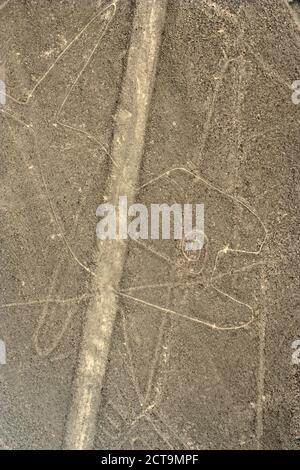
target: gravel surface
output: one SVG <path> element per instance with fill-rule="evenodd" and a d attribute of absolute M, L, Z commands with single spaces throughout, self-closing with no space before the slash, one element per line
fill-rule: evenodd
<path fill-rule="evenodd" d="M 120 283 L 116 286 L 117 308 L 102 388 L 93 446 L 97 449 L 298 449 L 300 440 L 300 364 L 292 363 L 292 343 L 300 338 L 299 295 L 299 191 L 300 105 L 292 101 L 292 83 L 300 78 L 300 5 L 282 0 L 169 0 L 159 55 L 135 197 L 142 204 L 204 203 L 205 213 L 205 244 L 198 256 L 187 257 L 179 241 L 157 240 L 127 243 Z M 56 449 L 64 447 L 67 417 L 73 401 L 73 386 L 87 313 L 98 292 L 93 276 L 99 267 L 96 234 L 96 208 L 106 200 L 107 184 L 114 168 L 112 155 L 136 5 L 133 0 L 118 0 L 115 7 L 105 0 L 11 0 L 0 4 L 0 80 L 6 83 L 6 103 L 0 105 L 1 132 L 0 201 L 0 342 L 6 346 L 6 364 L 0 363 L 0 448 L 27 449 Z"/>

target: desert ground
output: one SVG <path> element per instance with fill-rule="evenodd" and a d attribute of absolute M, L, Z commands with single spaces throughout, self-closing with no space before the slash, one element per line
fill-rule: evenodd
<path fill-rule="evenodd" d="M 0 0 L 0 79 L 6 85 L 0 106 L 0 257 L 0 341 L 5 345 L 6 357 L 0 364 L 0 449 L 300 449 L 300 360 L 295 360 L 294 342 L 300 339 L 299 280 L 300 107 L 291 85 L 300 78 L 300 4 L 283 0 L 104 0 Z M 96 236 L 97 206 L 128 191 L 131 200 L 143 204 L 205 204 L 205 243 L 199 254 L 187 256 L 178 240 L 131 240 L 99 243 Z"/>

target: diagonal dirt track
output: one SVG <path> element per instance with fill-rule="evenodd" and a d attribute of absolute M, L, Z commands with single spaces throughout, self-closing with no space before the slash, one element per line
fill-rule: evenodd
<path fill-rule="evenodd" d="M 166 2 L 151 0 L 146 3 L 142 1 L 137 2 L 127 63 L 117 115 L 111 154 L 114 164 L 105 195 L 112 204 L 117 207 L 120 196 L 127 196 L 128 204 L 132 204 L 134 200 L 143 150 L 145 131 L 154 82 L 157 58 L 165 15 Z M 84 329 L 78 369 L 76 374 L 74 396 L 67 424 L 66 448 L 84 449 L 91 448 L 94 440 L 96 422 L 100 401 L 107 361 L 117 309 L 117 294 L 126 254 L 126 242 L 121 240 L 98 241 L 99 251 L 96 259 L 95 284 L 96 296 L 88 310 Z"/>

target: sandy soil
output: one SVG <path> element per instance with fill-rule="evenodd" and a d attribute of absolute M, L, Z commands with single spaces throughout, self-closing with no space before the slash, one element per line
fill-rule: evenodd
<path fill-rule="evenodd" d="M 300 337 L 299 302 L 299 106 L 292 103 L 291 83 L 300 78 L 298 5 L 291 10 L 283 0 L 251 1 L 169 0 L 148 124 L 136 200 L 145 203 L 205 203 L 205 246 L 199 258 L 187 259 L 176 241 L 129 242 L 118 297 L 118 309 L 108 360 L 94 444 L 95 448 L 224 449 L 299 449 L 300 423 L 300 365 L 292 364 L 292 342 Z M 93 275 L 96 269 L 96 207 L 104 201 L 106 182 L 112 170 L 111 150 L 135 7 L 132 0 L 119 0 L 114 14 L 106 1 L 11 0 L 0 9 L 0 58 L 8 95 L 5 105 L 1 107 L 0 231 L 0 337 L 7 346 L 7 363 L 0 366 L 0 448 L 62 448 L 72 396 L 72 386 L 86 313 L 95 294 Z"/>

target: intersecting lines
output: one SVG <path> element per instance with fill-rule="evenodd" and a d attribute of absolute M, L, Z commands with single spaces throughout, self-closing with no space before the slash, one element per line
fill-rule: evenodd
<path fill-rule="evenodd" d="M 163 313 L 172 315 L 176 317 L 188 320 L 213 329 L 222 330 L 240 329 L 250 325 L 254 319 L 254 312 L 252 306 L 223 291 L 215 285 L 215 281 L 218 277 L 217 272 L 218 265 L 220 258 L 228 253 L 235 253 L 243 255 L 259 255 L 266 241 L 267 233 L 266 228 L 263 222 L 253 209 L 242 200 L 235 196 L 233 196 L 218 188 L 194 172 L 185 168 L 173 168 L 143 185 L 140 189 L 149 189 L 154 193 L 157 186 L 151 187 L 155 182 L 161 188 L 166 185 L 170 187 L 168 182 L 171 177 L 178 178 L 178 182 L 184 183 L 184 178 L 188 177 L 184 185 L 186 197 L 192 199 L 192 193 L 187 194 L 187 188 L 192 187 L 194 192 L 193 199 L 202 197 L 202 203 L 205 196 L 207 200 L 215 198 L 216 210 L 219 216 L 223 218 L 222 223 L 227 224 L 228 229 L 226 233 L 226 238 L 224 241 L 215 239 L 208 235 L 209 244 L 213 258 L 206 269 L 206 278 L 193 279 L 192 285 L 199 288 L 204 283 L 206 286 L 205 290 L 211 288 L 223 297 L 234 303 L 239 305 L 249 311 L 249 316 L 247 320 L 237 325 L 221 325 L 190 316 L 179 311 L 163 306 L 157 305 L 142 298 L 133 296 L 134 286 L 140 292 L 143 288 L 146 292 L 146 287 L 127 285 L 129 286 L 119 292 L 120 296 L 149 307 L 151 307 Z M 241 234 L 246 229 L 243 241 L 245 245 L 256 245 L 254 249 L 239 247 L 233 248 L 230 236 L 231 227 L 225 222 L 229 211 L 228 206 L 233 207 L 235 213 L 238 207 L 242 210 L 244 219 L 240 227 Z M 147 243 L 143 243 L 145 250 L 152 254 L 155 251 L 164 258 L 166 254 L 163 249 L 157 250 L 150 245 L 150 250 Z M 210 224 L 213 230 L 212 220 L 210 222 L 209 207 L 207 204 L 207 213 L 206 218 L 207 230 Z M 165 264 L 172 264 L 176 271 L 178 271 L 178 267 L 175 260 L 167 256 L 170 259 Z M 177 280 L 174 285 L 181 282 L 182 285 L 191 283 L 189 278 L 184 281 Z M 255 239 L 253 244 L 247 235 L 247 229 Z M 215 196 L 207 196 L 207 190 L 215 194 Z M 255 231 L 252 221 L 260 233 L 255 235 Z M 250 222 L 250 228 L 244 227 L 244 229 L 242 224 L 246 224 Z M 150 284 L 147 289 L 153 290 L 154 286 Z M 189 274 L 200 273 L 200 267 L 198 271 Z M 224 228 L 219 233 L 224 233 Z M 173 256 L 177 252 L 173 250 Z M 222 247 L 216 248 L 219 245 L 223 245 Z"/>
<path fill-rule="evenodd" d="M 78 148 L 78 140 L 88 142 L 99 151 L 95 165 L 102 161 L 104 155 L 111 158 L 105 146 L 100 139 L 87 132 L 68 123 L 65 116 L 62 120 L 62 113 L 67 102 L 83 74 L 89 65 L 115 15 L 118 1 L 113 1 L 106 6 L 100 7 L 96 15 L 91 18 L 78 34 L 72 39 L 39 79 L 24 99 L 7 94 L 7 105 L 1 109 L 1 118 L 5 118 L 14 143 L 25 164 L 26 170 L 32 178 L 38 169 L 37 189 L 41 198 L 45 203 L 50 221 L 56 225 L 57 237 L 64 245 L 72 260 L 84 271 L 93 276 L 94 272 L 75 252 L 71 244 L 75 239 L 84 207 L 84 198 L 80 199 L 81 204 L 73 214 L 72 229 L 66 236 L 63 220 L 58 214 L 56 201 L 45 173 L 43 160 L 45 148 L 50 151 L 55 148 L 55 153 L 59 152 L 59 144 L 61 139 L 57 132 L 58 125 L 68 134 L 75 134 L 74 145 L 68 144 L 67 148 Z M 65 260 L 61 253 L 57 253 L 57 265 L 53 270 L 52 276 L 47 297 L 30 300 L 15 302 L 6 302 L 0 306 L 1 310 L 12 308 L 42 305 L 43 309 L 33 336 L 33 343 L 37 353 L 43 357 L 49 356 L 58 346 L 67 331 L 76 309 L 76 304 L 92 297 L 89 293 L 78 293 L 73 296 L 65 292 L 61 297 L 55 294 L 60 288 L 62 274 L 66 271 Z M 61 315 L 60 330 L 53 333 L 52 338 L 41 342 L 43 331 L 47 331 L 47 325 L 53 323 L 53 306 L 59 309 Z M 88 41 L 90 51 L 85 55 L 83 65 L 79 60 L 77 46 L 79 41 L 83 42 L 82 47 L 86 47 Z M 24 129 L 25 141 L 31 141 L 28 149 L 22 144 L 18 129 Z M 91 184 L 92 178 L 88 178 L 83 189 L 88 193 L 92 191 Z M 56 93 L 56 81 L 57 77 L 59 85 L 63 84 L 64 97 L 61 93 Z M 65 66 L 65 61 L 72 62 L 68 70 Z M 46 248 L 42 247 L 41 251 L 45 256 Z"/>
<path fill-rule="evenodd" d="M 296 76 L 291 75 L 289 77 L 287 71 L 283 72 L 279 64 L 273 63 L 264 56 L 255 42 L 252 35 L 253 28 L 251 27 L 252 21 L 251 12 L 252 6 L 254 10 L 253 16 L 257 21 L 257 13 L 261 8 L 254 5 L 241 5 L 235 16 L 227 11 L 221 12 L 220 6 L 211 1 L 203 3 L 216 14 L 230 22 L 230 17 L 233 17 L 235 22 L 247 33 L 244 38 L 241 50 L 247 55 L 247 62 L 257 65 L 259 69 L 263 70 L 271 80 L 279 84 L 285 94 L 287 90 L 290 95 L 291 89 L 291 85 Z M 215 87 L 212 100 L 212 104 L 205 125 L 209 127 L 214 111 L 214 106 L 220 92 L 220 88 L 224 73 L 229 64 L 238 60 L 234 57 L 227 60 L 220 70 L 218 80 Z M 281 3 L 284 8 L 282 12 L 286 9 L 286 17 L 292 22 L 299 28 L 299 20 L 285 0 L 282 0 Z M 300 39 L 299 32 L 291 31 L 291 34 L 296 42 L 290 44 L 291 50 L 299 47 Z M 207 130 L 204 126 L 204 133 L 203 137 L 205 143 L 207 138 Z M 299 64 L 293 64 L 299 71 Z M 272 16 L 272 9 L 269 10 L 270 16 Z M 208 9 L 204 8 L 204 13 L 207 13 Z M 279 8 L 280 4 L 276 4 L 276 8 Z M 277 10 L 273 15 L 276 16 Z M 200 150 L 200 159 L 202 153 Z M 259 11 L 259 17 L 261 12 Z M 259 37 L 259 33 L 256 35 Z M 290 66 L 290 71 L 292 70 Z M 275 44 L 274 49 L 275 52 Z"/>
<path fill-rule="evenodd" d="M 135 310 L 130 310 L 130 315 L 126 312 L 122 310 L 122 322 L 124 338 L 128 368 L 141 407 L 144 409 L 152 408 L 158 405 L 163 393 L 163 386 L 165 378 L 165 372 L 168 368 L 169 352 L 169 348 L 173 330 L 172 319 L 167 316 L 160 316 L 150 315 L 140 307 Z M 173 296 L 173 287 L 167 287 L 166 301 L 168 306 L 172 306 Z M 144 321 L 145 327 L 147 321 L 147 340 L 142 336 L 142 341 L 139 340 L 139 332 Z M 143 370 L 143 374 L 138 377 L 135 372 L 137 370 Z M 156 339 L 153 345 L 153 338 L 157 338 Z M 147 315 L 150 321 L 150 325 L 147 319 Z"/>
<path fill-rule="evenodd" d="M 16 98 L 6 92 L 6 97 L 16 104 L 25 105 L 29 103 L 33 97 L 34 94 L 50 73 L 71 48 L 83 35 L 98 18 L 102 16 L 105 21 L 105 25 L 99 36 L 98 41 L 95 46 L 84 65 L 81 69 L 73 82 L 56 114 L 60 114 L 71 92 L 89 63 L 96 50 L 99 46 L 100 42 L 104 35 L 110 22 L 111 22 L 115 14 L 118 0 L 115 0 L 102 9 L 94 16 L 91 19 L 71 41 L 67 45 L 54 61 L 48 68 L 46 72 L 39 78 L 33 88 L 27 93 L 27 97 L 24 99 Z"/>
<path fill-rule="evenodd" d="M 61 281 L 61 277 L 65 272 L 65 263 L 63 259 L 60 259 L 53 273 L 50 285 L 48 296 L 49 296 L 45 303 L 33 337 L 33 343 L 36 351 L 40 356 L 45 357 L 49 356 L 57 347 L 67 331 L 73 316 L 76 312 L 75 305 L 79 301 L 94 297 L 90 294 L 84 294 L 76 298 L 68 308 L 63 310 L 61 314 L 63 318 L 63 322 L 60 329 L 47 347 L 40 345 L 40 340 L 39 338 L 43 329 L 47 323 L 51 325 L 52 321 L 51 300 L 52 292 L 57 290 Z M 72 235 L 72 239 L 75 238 L 77 229 L 79 224 L 80 207 L 75 215 Z"/>
<path fill-rule="evenodd" d="M 129 309 L 130 315 L 132 305 L 144 308 L 150 316 L 151 310 L 159 312 L 164 318 L 168 317 L 174 321 L 182 320 L 196 323 L 217 331 L 244 329 L 253 324 L 255 317 L 255 310 L 250 302 L 242 301 L 235 295 L 226 291 L 218 286 L 218 281 L 227 277 L 232 277 L 237 273 L 244 273 L 257 267 L 263 266 L 264 262 L 261 258 L 267 239 L 267 232 L 266 223 L 250 205 L 238 196 L 233 196 L 231 192 L 223 190 L 203 177 L 198 168 L 172 167 L 142 185 L 138 190 L 142 190 L 153 184 L 152 194 L 161 194 L 158 189 L 164 187 L 163 180 L 167 181 L 166 186 L 170 185 L 177 186 L 178 193 L 186 193 L 175 180 L 174 172 L 190 172 L 204 186 L 211 192 L 216 192 L 225 199 L 229 199 L 236 204 L 236 226 L 232 226 L 231 237 L 225 239 L 222 247 L 217 246 L 216 251 L 210 252 L 209 271 L 207 278 L 187 280 L 170 278 L 168 269 L 173 268 L 180 270 L 175 261 L 176 257 L 176 250 L 170 253 L 169 249 L 164 250 L 163 246 L 139 242 L 135 244 L 150 255 L 139 258 L 143 261 L 136 260 L 136 265 L 141 266 L 144 262 L 149 273 L 151 259 L 158 258 L 166 267 L 166 278 L 162 279 L 157 271 L 155 282 L 145 282 L 146 276 L 140 279 L 136 276 L 132 284 L 127 283 L 118 293 L 124 300 L 123 305 L 131 305 Z M 175 301 L 176 308 L 159 304 L 163 292 L 170 288 L 176 289 L 181 287 L 206 290 L 211 287 L 215 296 L 221 295 L 229 305 L 242 307 L 247 313 L 247 320 L 241 322 L 229 323 L 225 326 L 219 323 L 206 321 L 186 315 L 186 310 L 181 311 Z M 290 85 L 289 78 L 276 68 L 258 53 L 254 43 L 247 37 L 243 39 L 244 57 L 246 54 L 255 59 L 259 69 L 265 70 L 272 79 L 287 89 Z M 229 255 L 240 255 L 258 260 L 237 269 L 229 269 L 226 273 L 219 274 L 218 269 L 224 258 Z M 241 124 L 242 113 L 241 106 L 244 91 L 242 86 L 238 88 L 237 105 L 237 112 L 234 117 L 237 129 L 237 136 L 233 151 L 237 154 L 241 142 L 247 140 L 247 136 L 241 136 Z M 247 224 L 240 216 L 240 212 L 246 213 L 256 222 L 254 231 L 252 223 L 249 232 L 250 246 L 238 243 L 239 224 L 247 230 Z M 127 332 L 125 341 L 128 352 L 130 374 L 136 386 L 140 404 L 146 400 L 139 386 L 138 374 L 134 367 L 132 358 L 133 354 Z M 244 59 L 242 55 L 237 58 L 227 59 L 219 75 L 222 79 L 227 70 L 230 63 L 238 63 L 240 67 L 238 71 L 240 82 L 244 80 L 244 64 L 256 62 Z M 214 110 L 212 106 L 209 112 L 202 136 L 202 145 L 200 149 L 200 159 L 205 150 L 207 137 L 212 128 Z M 262 405 L 263 378 L 264 370 L 260 363 L 258 369 L 260 402 Z M 260 338 L 259 362 L 263 364 L 264 344 Z M 217 83 L 211 104 L 217 103 L 220 87 Z M 265 326 L 259 317 L 260 335 L 264 333 Z M 209 245 L 214 247 L 216 239 L 212 239 L 208 236 Z M 216 8 L 214 2 L 204 2 L 211 8 Z M 224 17 L 223 12 L 218 9 L 218 15 Z M 133 445 L 137 442 L 139 438 L 133 437 Z M 145 296 L 150 296 L 153 300 L 145 300 Z M 200 297 L 198 306 L 202 306 Z M 253 138 L 259 136 L 258 131 Z"/>
<path fill-rule="evenodd" d="M 130 243 L 129 258 L 124 270 L 126 278 L 119 292 L 122 302 L 122 321 L 124 332 L 124 347 L 126 351 L 127 367 L 136 395 L 136 401 L 143 409 L 132 422 L 133 427 L 142 419 L 150 419 L 154 428 L 159 429 L 153 417 L 157 410 L 163 391 L 163 372 L 158 379 L 157 369 L 164 369 L 164 360 L 168 365 L 169 343 L 162 333 L 179 320 L 193 322 L 217 331 L 236 330 L 246 328 L 255 321 L 254 309 L 251 304 L 243 301 L 218 286 L 218 281 L 247 271 L 261 265 L 263 261 L 259 260 L 237 269 L 232 269 L 222 274 L 218 273 L 219 264 L 226 255 L 234 254 L 246 257 L 259 257 L 266 242 L 267 232 L 264 222 L 255 211 L 242 199 L 220 188 L 203 177 L 198 169 L 183 166 L 170 168 L 137 188 L 139 202 L 157 202 L 153 197 L 159 197 L 160 202 L 174 203 L 174 193 L 168 200 L 163 201 L 164 192 L 172 187 L 177 199 L 184 197 L 184 202 L 190 202 L 188 188 L 193 188 L 194 194 L 198 194 L 198 202 L 205 202 L 201 198 L 203 193 L 210 206 L 212 198 L 218 199 L 220 204 L 214 215 L 217 222 L 224 219 L 224 213 L 229 214 L 228 208 L 231 203 L 235 208 L 236 224 L 226 225 L 228 229 L 225 234 L 221 232 L 221 239 L 208 233 L 206 237 L 206 247 L 205 256 L 200 260 L 199 267 L 193 268 L 194 259 L 189 260 L 181 247 L 170 247 L 165 240 L 165 246 L 159 243 L 135 242 Z M 194 291 L 199 290 L 199 301 L 196 307 L 198 311 L 203 307 L 201 294 L 211 289 L 213 299 L 219 296 L 224 300 L 225 312 L 238 306 L 243 315 L 247 317 L 245 321 L 227 322 L 214 322 L 195 317 L 188 311 L 186 298 L 192 297 Z M 144 342 L 148 341 L 148 336 L 155 338 L 154 354 L 150 366 L 146 391 L 141 386 L 141 374 L 144 380 L 144 371 L 135 366 L 135 358 L 143 349 L 143 337 L 133 349 L 134 330 L 128 326 L 136 322 L 144 329 L 145 335 Z M 221 61 L 221 72 L 218 77 L 221 82 L 231 63 L 239 63 L 239 81 L 243 80 L 243 60 L 240 56 L 229 59 L 224 53 L 225 59 Z M 200 155 L 204 152 L 207 138 L 212 126 L 214 109 L 212 105 L 202 135 L 202 145 L 199 151 Z M 164 300 L 165 306 L 161 305 L 165 292 L 175 291 L 182 288 L 175 301 Z M 155 325 L 159 327 L 159 333 L 154 335 L 145 319 L 147 314 Z M 233 151 L 237 152 L 241 138 L 241 128 L 237 126 L 238 137 Z M 221 88 L 217 86 L 213 95 L 212 104 L 216 103 Z M 238 109 L 243 98 L 242 86 L 237 97 Z M 190 178 L 195 183 L 182 184 L 184 177 Z M 132 437 L 133 445 L 144 438 Z M 168 447 L 172 446 L 172 440 L 165 435 Z M 149 279 L 149 270 L 154 272 L 154 279 Z M 236 115 L 235 123 L 240 124 L 240 115 Z M 246 237 L 235 235 L 240 229 Z M 136 434 L 140 436 L 142 427 L 139 427 Z M 219 9 L 218 13 L 222 17 L 224 12 Z M 136 255 L 139 250 L 144 253 L 140 256 Z M 171 270 L 177 274 L 178 278 L 171 274 Z M 124 441 L 130 437 L 127 431 Z M 180 302 L 186 305 L 181 308 Z M 155 312 L 161 315 L 161 320 Z M 144 271 L 139 275 L 138 270 Z M 154 258 L 158 263 L 154 265 Z M 162 267 L 157 266 L 160 261 Z M 209 232 L 213 229 L 211 225 Z"/>
<path fill-rule="evenodd" d="M 167 345 L 172 334 L 171 322 L 169 318 L 162 318 L 159 327 L 159 334 L 153 349 L 153 356 L 150 366 L 146 386 L 142 387 L 136 371 L 134 352 L 132 346 L 132 330 L 128 324 L 134 322 L 132 315 L 128 316 L 125 311 L 121 310 L 121 320 L 118 327 L 122 333 L 119 337 L 121 343 L 115 344 L 112 360 L 122 364 L 121 370 L 123 374 L 117 373 L 116 378 L 114 373 L 110 373 L 104 394 L 108 398 L 104 402 L 101 417 L 100 433 L 102 437 L 102 443 L 107 442 L 106 446 L 117 448 L 121 448 L 131 442 L 132 446 L 137 446 L 139 440 L 150 449 L 156 441 L 158 445 L 168 449 L 186 447 L 176 435 L 176 431 L 172 429 L 172 424 L 167 425 L 168 418 L 162 419 L 159 410 L 160 400 L 163 393 L 163 385 L 165 373 L 168 368 L 168 355 L 166 356 Z M 114 371 L 118 369 L 112 365 Z"/>
<path fill-rule="evenodd" d="M 127 292 L 141 291 L 146 290 L 157 292 L 156 297 L 160 295 L 161 289 L 168 290 L 170 294 L 178 287 L 185 284 L 182 280 L 181 283 L 169 282 L 164 284 L 134 285 L 119 293 L 123 298 L 136 302 L 138 306 L 134 308 L 129 308 L 130 314 L 125 313 L 126 307 L 122 310 L 122 320 L 124 339 L 124 345 L 126 352 L 126 364 L 129 377 L 130 377 L 136 393 L 136 399 L 142 410 L 132 422 L 130 428 L 125 432 L 120 432 L 121 436 L 125 436 L 122 442 L 118 441 L 118 447 L 129 438 L 131 429 L 134 437 L 142 434 L 142 423 L 146 418 L 157 433 L 168 448 L 178 448 L 170 430 L 173 425 L 165 423 L 161 432 L 157 421 L 160 415 L 159 407 L 164 387 L 165 373 L 169 368 L 168 364 L 169 360 L 170 340 L 172 336 L 172 323 L 181 318 L 190 321 L 196 321 L 187 315 L 180 314 L 180 303 L 184 304 L 185 299 L 188 295 L 188 289 L 185 289 L 185 293 L 178 301 L 176 310 L 172 308 L 172 302 L 169 297 L 166 308 L 127 294 Z M 199 177 L 202 184 L 208 184 L 210 188 L 241 206 L 255 219 L 260 230 L 260 241 L 254 237 L 254 245 L 258 244 L 258 249 L 229 248 L 228 246 L 218 251 L 209 273 L 208 284 L 221 295 L 249 309 L 252 315 L 249 321 L 237 326 L 223 327 L 199 320 L 198 323 L 203 324 L 217 330 L 226 330 L 244 328 L 250 324 L 254 318 L 253 307 L 231 296 L 216 286 L 215 282 L 226 276 L 230 277 L 237 273 L 246 271 L 262 264 L 261 260 L 238 269 L 231 270 L 222 274 L 218 274 L 219 257 L 227 254 L 260 255 L 266 240 L 266 231 L 263 223 L 257 214 L 241 200 L 228 194 Z M 147 332 L 147 336 L 157 338 L 154 342 L 154 354 L 148 370 L 148 383 L 145 390 L 140 384 L 140 375 L 141 367 L 136 367 L 135 358 L 143 353 L 139 347 L 132 349 L 132 342 L 135 335 L 133 328 L 129 328 L 129 321 L 133 325 L 142 314 L 142 307 L 145 307 L 145 313 L 154 324 L 159 323 L 159 333 L 154 335 L 144 323 Z M 156 251 L 158 259 L 176 271 L 176 265 L 170 254 L 166 255 L 163 251 Z M 197 175 L 192 171 L 182 168 L 169 171 L 166 175 L 168 180 L 168 187 L 173 172 L 179 171 L 197 179 Z M 192 284 L 194 289 L 201 288 L 201 284 L 196 280 L 189 285 L 189 279 L 185 282 L 189 288 Z M 152 308 L 162 314 L 162 321 L 150 313 Z M 150 251 L 144 243 L 143 250 L 149 253 L 151 259 L 155 251 L 151 246 Z M 154 181 L 150 181 L 142 187 L 151 186 Z M 189 448 L 188 442 L 184 442 L 184 447 Z M 144 259 L 145 266 L 149 266 L 149 262 Z M 134 426 L 137 426 L 137 432 L 133 432 Z M 178 193 L 178 183 L 174 187 Z M 187 191 L 181 191 L 187 196 Z M 254 233 L 251 229 L 251 238 Z M 158 180 L 164 177 L 160 175 Z M 168 432 L 166 428 L 170 428 Z"/>
<path fill-rule="evenodd" d="M 45 122 L 45 131 L 52 126 L 60 125 L 70 131 L 78 133 L 98 146 L 100 150 L 105 152 L 106 155 L 110 156 L 106 148 L 99 139 L 86 132 L 58 119 L 72 91 L 88 65 L 100 44 L 107 29 L 115 14 L 116 8 L 116 1 L 105 7 L 90 20 L 86 25 L 65 48 L 38 81 L 30 92 L 25 100 L 17 99 L 7 93 L 8 104 L 6 109 L 1 108 L 2 115 L 13 120 L 24 127 L 28 132 L 33 141 L 34 149 L 40 174 L 43 190 L 48 202 L 49 207 L 58 229 L 61 235 L 66 248 L 76 263 L 91 275 L 94 275 L 90 268 L 78 258 L 67 239 L 65 235 L 52 198 L 50 194 L 41 159 L 41 150 L 45 145 L 44 140 L 41 147 L 39 143 L 39 137 L 42 131 L 41 125 L 45 119 L 37 115 L 38 110 L 33 99 L 36 93 L 42 86 L 48 77 L 61 63 L 67 54 L 71 52 L 72 48 L 84 34 L 86 34 L 97 18 L 101 19 L 103 23 L 102 29 L 98 36 L 96 43 L 91 52 L 69 87 L 62 103 L 57 110 L 53 109 L 53 102 L 48 103 L 48 107 L 42 111 L 52 112 L 52 119 L 49 115 L 50 119 Z M 35 114 L 31 118 L 32 122 L 25 121 L 22 113 L 22 117 L 12 109 L 14 104 L 17 112 L 20 104 L 25 110 L 30 104 L 33 105 Z M 57 100 L 54 95 L 50 95 L 53 101 Z"/>

